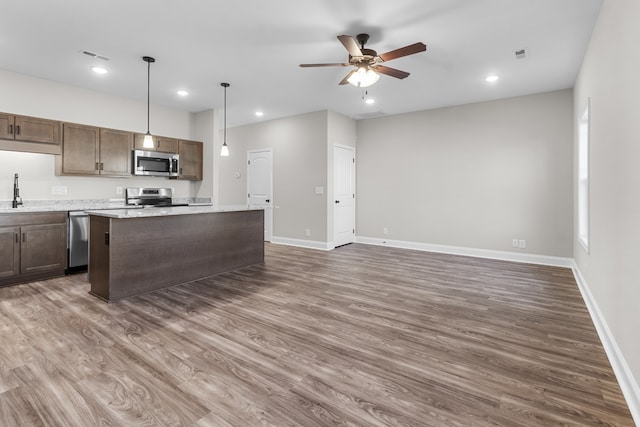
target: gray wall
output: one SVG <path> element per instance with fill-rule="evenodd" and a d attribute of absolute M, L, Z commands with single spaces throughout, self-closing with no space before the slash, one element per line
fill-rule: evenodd
<path fill-rule="evenodd" d="M 577 243 L 577 229 L 574 241 L 574 257 L 580 271 L 635 379 L 636 393 L 640 378 L 640 340 L 638 330 L 640 323 L 640 265 L 638 261 L 640 257 L 640 168 L 637 163 L 640 158 L 640 81 L 638 74 L 640 67 L 640 50 L 636 47 L 640 36 L 640 2 L 629 0 L 604 2 L 575 87 L 575 105 L 574 126 L 586 103 L 590 97 L 590 254 Z"/>
<path fill-rule="evenodd" d="M 572 257 L 572 90 L 553 92 L 502 100 L 357 121 L 357 233 L 359 237 L 384 238 L 392 240 L 501 251 L 516 251 L 551 256 Z M 526 249 L 512 248 L 512 239 L 526 239 Z M 383 235 L 383 228 L 388 228 L 388 235 Z"/>
<path fill-rule="evenodd" d="M 247 204 L 246 162 L 248 150 L 271 148 L 273 152 L 273 206 L 273 235 L 277 237 L 323 242 L 327 240 L 326 194 L 322 195 L 315 194 L 315 187 L 327 185 L 327 111 L 305 114 L 227 129 L 227 141 L 231 156 L 219 159 L 219 205 Z M 311 236 L 305 236 L 305 229 L 311 229 Z"/>

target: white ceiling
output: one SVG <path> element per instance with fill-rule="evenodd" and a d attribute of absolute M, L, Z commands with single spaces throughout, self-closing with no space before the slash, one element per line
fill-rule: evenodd
<path fill-rule="evenodd" d="M 193 112 L 223 107 L 222 81 L 231 83 L 227 93 L 228 125 L 232 126 L 296 114 L 329 109 L 357 119 L 483 101 L 573 87 L 602 0 L 255 0 L 233 1 L 195 0 L 169 1 L 147 0 L 17 0 L 4 2 L 0 19 L 0 68 L 145 102 L 147 93 L 147 65 L 140 57 L 147 55 L 157 58 L 151 69 L 151 103 Z M 384 63 L 412 74 L 402 81 L 384 75 L 368 91 L 377 104 L 367 105 L 362 102 L 362 90 L 349 85 L 337 86 L 349 68 L 299 68 L 299 63 L 346 62 L 347 52 L 335 36 L 342 34 L 356 35 L 362 31 L 371 34 L 367 47 L 381 53 L 420 41 L 428 45 L 426 52 Z M 95 63 L 106 67 L 110 73 L 100 77 L 89 70 Z M 493 72 L 503 77 L 497 83 L 487 84 L 483 78 Z M 80 53 L 85 50 L 110 58 L 106 62 Z M 514 51 L 526 48 L 527 58 L 516 60 Z M 184 99 L 174 93 L 181 88 L 191 93 Z M 266 114 L 260 119 L 253 115 L 258 108 Z"/>

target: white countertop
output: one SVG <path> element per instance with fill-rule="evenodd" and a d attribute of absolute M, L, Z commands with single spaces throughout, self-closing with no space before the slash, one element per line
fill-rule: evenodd
<path fill-rule="evenodd" d="M 7 213 L 23 213 L 46 212 L 73 211 L 106 210 L 116 209 L 120 210 L 131 209 L 142 209 L 140 206 L 125 205 L 124 199 L 97 199 L 93 200 L 53 200 L 25 201 L 24 204 L 16 208 L 12 208 L 9 201 L 0 203 L 0 214 Z M 211 206 L 211 202 L 205 202 L 187 201 L 175 198 L 174 202 L 179 203 L 183 203 L 187 202 L 191 206 Z"/>
<path fill-rule="evenodd" d="M 91 210 L 87 211 L 88 214 L 98 216 L 121 219 L 166 216 L 197 214 L 254 210 L 262 210 L 262 208 L 251 208 L 245 205 L 234 205 L 230 206 L 221 206 L 217 207 L 211 206 L 194 206 L 172 207 L 154 207 L 139 209 L 123 209 L 101 210 Z"/>

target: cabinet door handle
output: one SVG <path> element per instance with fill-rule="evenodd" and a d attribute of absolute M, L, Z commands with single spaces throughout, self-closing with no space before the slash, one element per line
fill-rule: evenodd
<path fill-rule="evenodd" d="M 97 161 L 95 164 L 95 170 L 99 171 L 99 164 Z"/>
<path fill-rule="evenodd" d="M 104 166 L 103 162 L 100 162 L 100 171 L 104 170 Z"/>
<path fill-rule="evenodd" d="M 15 233 L 15 243 L 19 243 L 19 237 L 18 233 Z"/>
<path fill-rule="evenodd" d="M 16 131 L 16 135 L 20 135 L 20 126 L 18 125 L 15 126 Z"/>
<path fill-rule="evenodd" d="M 26 241 L 26 233 L 23 232 L 22 235 L 22 242 L 25 243 Z"/>
<path fill-rule="evenodd" d="M 13 124 L 9 124 L 9 134 L 13 134 Z"/>

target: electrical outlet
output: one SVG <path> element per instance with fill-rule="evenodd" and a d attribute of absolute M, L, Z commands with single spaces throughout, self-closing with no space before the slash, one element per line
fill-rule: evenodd
<path fill-rule="evenodd" d="M 383 235 L 388 235 L 388 229 L 389 228 L 385 227 L 383 229 Z"/>
<path fill-rule="evenodd" d="M 517 247 L 515 248 L 519 247 L 519 240 L 517 239 L 512 239 L 512 247 Z"/>
<path fill-rule="evenodd" d="M 54 195 L 63 195 L 67 194 L 67 187 L 65 186 L 52 186 L 51 189 L 51 194 Z"/>
<path fill-rule="evenodd" d="M 309 229 L 305 229 L 305 236 L 307 237 L 311 236 L 311 230 Z"/>
<path fill-rule="evenodd" d="M 123 191 L 123 188 L 121 187 L 116 187 L 116 194 L 118 195 L 122 195 Z"/>
<path fill-rule="evenodd" d="M 519 240 L 518 243 L 518 247 L 522 249 L 526 248 L 526 240 Z"/>

